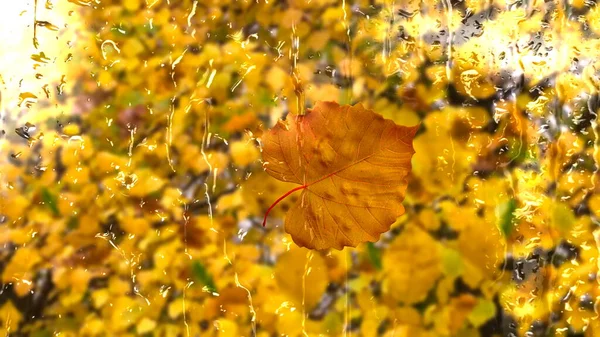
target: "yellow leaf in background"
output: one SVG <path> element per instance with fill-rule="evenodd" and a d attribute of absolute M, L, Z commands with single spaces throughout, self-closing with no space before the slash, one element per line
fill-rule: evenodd
<path fill-rule="evenodd" d="M 600 218 L 600 194 L 595 194 L 588 200 L 588 204 L 590 209 L 595 216 Z"/>
<path fill-rule="evenodd" d="M 133 60 L 137 60 L 137 55 L 141 53 L 144 49 L 144 47 L 142 43 L 136 38 L 130 38 L 125 41 L 120 49 L 122 54 L 128 58 L 128 63 Z"/>
<path fill-rule="evenodd" d="M 82 186 L 89 183 L 90 169 L 86 166 L 72 166 L 67 169 L 63 176 L 63 180 L 66 184 Z"/>
<path fill-rule="evenodd" d="M 444 123 L 449 123 L 442 118 L 433 125 L 431 129 L 416 137 L 414 141 L 414 147 L 416 152 L 413 158 L 413 174 L 420 178 L 421 182 L 427 190 L 433 193 L 446 193 L 454 195 L 462 191 L 462 183 L 471 171 L 471 164 L 475 158 L 469 150 L 457 145 L 448 134 L 439 133 L 435 131 Z"/>
<path fill-rule="evenodd" d="M 465 226 L 462 230 L 458 239 L 458 249 L 464 261 L 468 261 L 484 275 L 489 277 L 493 277 L 500 273 L 499 266 L 502 262 L 506 242 L 502 234 L 494 222 L 478 217 L 473 211 L 466 212 L 461 209 L 455 209 L 455 221 L 460 222 Z M 465 270 L 464 275 L 469 276 L 470 270 Z M 465 269 L 467 267 L 465 262 Z"/>
<path fill-rule="evenodd" d="M 27 246 L 18 248 L 8 264 L 6 266 L 2 274 L 2 282 L 7 283 L 13 283 L 11 282 L 22 280 L 26 282 L 33 282 L 33 279 L 29 279 L 34 276 L 29 274 L 31 273 L 33 267 L 41 261 L 40 252 L 33 247 Z"/>
<path fill-rule="evenodd" d="M 107 303 L 110 297 L 110 292 L 106 289 L 98 289 L 100 290 L 93 291 L 91 295 L 94 306 L 97 309 L 101 308 L 105 304 Z"/>
<path fill-rule="evenodd" d="M 121 296 L 112 301 L 112 313 L 110 319 L 110 323 L 115 330 L 120 331 L 124 330 L 136 323 L 141 314 L 141 306 L 133 299 L 129 297 L 125 296 Z"/>
<path fill-rule="evenodd" d="M 148 333 L 152 331 L 156 328 L 157 324 L 156 321 L 150 319 L 146 317 L 145 317 L 140 320 L 136 327 L 136 330 L 138 334 L 144 334 Z"/>
<path fill-rule="evenodd" d="M 470 287 L 474 289 L 480 286 L 481 283 L 484 279 L 486 274 L 485 270 L 481 270 L 479 267 L 472 263 L 466 258 L 463 261 L 463 266 L 464 270 L 462 276 L 463 281 Z"/>
<path fill-rule="evenodd" d="M 181 328 L 181 324 L 173 324 L 165 323 L 167 324 L 163 324 L 159 325 L 158 329 L 159 333 L 156 333 L 160 336 L 169 337 L 178 337 L 184 335 L 187 331 L 185 330 L 185 326 Z M 195 327 L 191 327 L 190 332 L 192 332 L 195 330 L 191 330 Z"/>
<path fill-rule="evenodd" d="M 93 162 L 92 167 L 94 167 L 96 172 L 94 173 L 99 173 L 104 174 L 113 172 L 120 169 L 125 168 L 128 160 L 127 158 L 108 152 L 102 151 L 97 153 Z"/>
<path fill-rule="evenodd" d="M 9 198 L 0 198 L 0 211 L 12 222 L 14 222 L 25 215 L 25 211 L 30 204 L 30 200 L 23 195 L 16 195 Z"/>
<path fill-rule="evenodd" d="M 326 83 L 328 84 L 317 84 L 313 85 L 309 88 L 307 88 L 306 93 L 306 98 L 313 102 L 323 101 L 327 101 L 333 98 L 336 100 L 340 98 L 341 90 L 336 86 L 332 84 Z"/>
<path fill-rule="evenodd" d="M 289 74 L 280 67 L 276 66 L 272 66 L 269 70 L 266 75 L 266 81 L 272 90 L 277 93 L 283 89 L 286 84 L 290 79 Z"/>
<path fill-rule="evenodd" d="M 459 330 L 464 327 L 465 321 L 476 305 L 477 298 L 470 294 L 462 294 L 457 297 L 451 299 L 448 306 L 444 307 L 446 322 L 438 322 L 446 325 L 449 330 L 451 335 L 456 335 Z"/>
<path fill-rule="evenodd" d="M 280 20 L 280 23 L 282 27 L 288 28 L 292 28 L 292 25 L 297 22 L 301 22 L 303 13 L 301 10 L 292 8 L 287 8 L 289 9 L 285 10 Z"/>
<path fill-rule="evenodd" d="M 139 9 L 140 5 L 140 0 L 124 0 L 123 5 L 127 10 L 132 11 Z"/>
<path fill-rule="evenodd" d="M 24 228 L 20 228 L 16 229 L 12 229 L 3 231 L 0 231 L 0 244 L 4 244 L 11 241 L 17 245 L 24 245 L 33 240 L 33 238 L 30 231 L 29 231 Z"/>
<path fill-rule="evenodd" d="M 490 300 L 484 299 L 479 299 L 476 305 L 471 312 L 467 317 L 467 318 L 472 325 L 476 327 L 479 327 L 488 321 L 496 316 L 496 307 L 494 302 Z"/>
<path fill-rule="evenodd" d="M 220 197 L 217 203 L 216 208 L 222 211 L 233 210 L 237 209 L 243 206 L 244 202 L 242 193 L 240 190 L 236 190 L 236 191 L 230 194 L 224 195 Z"/>
<path fill-rule="evenodd" d="M 81 131 L 80 130 L 79 125 L 75 124 L 76 123 L 72 123 L 65 126 L 64 126 L 62 130 L 65 135 L 70 136 L 74 136 L 79 135 Z"/>
<path fill-rule="evenodd" d="M 19 325 L 23 318 L 19 310 L 13 305 L 12 301 L 9 300 L 4 303 L 0 309 L 0 322 L 3 322 L 2 327 L 6 329 L 6 336 L 9 336 L 9 332 L 17 331 Z"/>
<path fill-rule="evenodd" d="M 214 173 L 215 168 L 219 172 L 225 169 L 229 164 L 229 157 L 225 153 L 213 151 L 208 151 L 205 153 L 206 157 L 201 153 L 200 148 L 194 145 L 189 145 L 184 152 L 182 160 L 193 169 L 194 172 L 198 174 L 203 173 L 212 169 Z"/>
<path fill-rule="evenodd" d="M 552 211 L 548 212 L 551 216 L 552 225 L 562 233 L 565 234 L 569 232 L 577 220 L 571 208 L 567 204 L 559 202 L 554 202 L 550 206 Z"/>
<path fill-rule="evenodd" d="M 100 232 L 100 225 L 98 217 L 98 213 L 94 212 L 85 213 L 80 216 L 78 225 L 78 229 L 81 233 L 86 234 L 94 234 Z"/>
<path fill-rule="evenodd" d="M 137 181 L 133 183 L 133 186 L 129 189 L 128 194 L 135 197 L 140 197 L 140 198 L 157 191 L 165 185 L 166 181 L 154 173 L 149 169 L 142 169 L 134 171 L 137 177 Z"/>
<path fill-rule="evenodd" d="M 360 327 L 361 335 L 365 337 L 374 337 L 379 336 L 377 332 L 378 328 L 381 323 L 381 320 L 385 319 L 385 317 L 380 317 L 377 315 L 366 311 Z"/>
<path fill-rule="evenodd" d="M 71 269 L 70 276 L 70 280 L 69 284 L 73 290 L 82 294 L 87 290 L 90 279 L 91 280 L 92 276 L 89 270 L 81 268 Z"/>
<path fill-rule="evenodd" d="M 300 336 L 304 335 L 303 330 L 302 321 L 303 323 L 302 310 L 298 307 L 283 306 L 278 310 L 277 325 L 277 330 L 281 335 L 286 336 Z"/>
<path fill-rule="evenodd" d="M 383 282 L 383 291 L 397 301 L 406 304 L 411 304 L 419 302 L 425 299 L 428 293 L 442 274 L 441 258 L 439 244 L 427 233 L 415 226 L 407 226 L 400 235 L 396 238 L 385 252 L 382 259 L 383 265 L 383 270 L 387 276 Z M 422 252 L 428 252 L 424 255 Z"/>
<path fill-rule="evenodd" d="M 86 322 L 84 323 L 80 333 L 85 336 L 96 336 L 100 335 L 104 332 L 106 332 L 107 328 L 105 325 L 105 322 L 98 318 L 94 316 L 89 316 L 91 317 L 86 318 Z"/>
<path fill-rule="evenodd" d="M 240 167 L 244 167 L 249 165 L 256 161 L 260 158 L 260 153 L 253 141 L 245 140 L 238 141 L 230 142 L 229 149 L 230 153 L 234 164 Z"/>
<path fill-rule="evenodd" d="M 227 122 L 223 126 L 224 131 L 232 133 L 240 132 L 247 128 L 250 128 L 257 123 L 257 119 L 256 115 L 252 111 L 248 111 L 248 112 L 238 115 L 231 116 Z"/>
<path fill-rule="evenodd" d="M 181 299 L 176 299 L 169 303 L 167 310 L 168 315 L 171 319 L 175 319 L 183 314 L 184 307 Z"/>
<path fill-rule="evenodd" d="M 347 251 L 341 251 L 333 250 L 328 252 L 328 253 L 324 258 L 328 268 L 328 272 L 329 278 L 331 282 L 344 282 L 344 279 L 347 277 L 349 265 L 348 260 L 350 258 Z"/>
<path fill-rule="evenodd" d="M 449 277 L 444 277 L 438 282 L 436 290 L 436 294 L 439 304 L 446 304 L 449 300 L 451 296 L 455 289 L 455 283 L 456 279 Z"/>
<path fill-rule="evenodd" d="M 130 281 L 122 279 L 118 277 L 111 277 L 109 280 L 109 284 L 108 288 L 112 296 L 121 296 L 127 293 L 130 289 Z"/>
<path fill-rule="evenodd" d="M 34 282 L 30 279 L 34 279 L 34 275 L 30 274 L 25 274 L 22 279 L 14 278 L 13 284 L 15 293 L 18 297 L 22 297 L 27 295 L 31 293 L 31 292 L 34 288 Z"/>
<path fill-rule="evenodd" d="M 381 98 L 374 103 L 373 110 L 379 112 L 384 118 L 388 118 L 392 120 L 397 123 L 408 126 L 414 126 L 420 123 L 419 115 L 412 109 L 408 108 L 404 106 L 401 107 L 391 102 L 385 98 Z"/>
<path fill-rule="evenodd" d="M 216 321 L 215 322 L 215 326 L 217 327 L 218 333 L 218 337 L 239 337 L 240 335 L 238 331 L 238 326 L 234 321 L 225 319 L 220 319 Z"/>
<path fill-rule="evenodd" d="M 441 224 L 439 217 L 435 212 L 435 211 L 429 208 L 426 208 L 421 211 L 418 215 L 418 220 L 422 227 L 427 230 L 430 231 L 434 231 L 438 230 Z"/>
<path fill-rule="evenodd" d="M 142 235 L 146 233 L 150 230 L 151 226 L 150 222 L 146 218 L 130 217 L 124 217 L 120 223 L 121 227 L 127 232 L 131 234 L 138 235 Z"/>
<path fill-rule="evenodd" d="M 304 305 L 308 310 L 318 303 L 326 289 L 328 283 L 327 268 L 324 260 L 318 253 L 302 248 L 295 248 L 280 255 L 275 267 L 274 274 L 279 288 L 288 295 L 291 300 L 299 307 Z"/>
<path fill-rule="evenodd" d="M 330 37 L 330 33 L 326 30 L 322 30 L 320 31 L 312 32 L 309 37 L 308 39 L 307 46 L 310 48 L 315 51 L 319 51 L 323 49 L 326 45 Z"/>

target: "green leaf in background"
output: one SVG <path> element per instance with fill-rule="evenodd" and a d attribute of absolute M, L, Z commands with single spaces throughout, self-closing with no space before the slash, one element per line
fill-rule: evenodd
<path fill-rule="evenodd" d="M 203 264 L 198 261 L 194 261 L 192 265 L 192 272 L 195 279 L 205 285 L 210 292 L 217 292 L 217 290 L 212 276 L 206 269 Z"/>
<path fill-rule="evenodd" d="M 442 258 L 442 265 L 444 273 L 449 277 L 454 278 L 462 275 L 464 269 L 462 260 L 461 256 L 459 252 L 453 249 L 449 248 L 444 248 Z"/>
<path fill-rule="evenodd" d="M 471 312 L 467 318 L 472 325 L 476 327 L 480 327 L 488 321 L 496 316 L 496 307 L 493 301 L 486 299 L 481 298 L 478 302 L 474 309 Z"/>
<path fill-rule="evenodd" d="M 369 259 L 371 263 L 377 270 L 382 270 L 381 253 L 380 249 L 375 246 L 373 242 L 368 242 L 367 245 L 367 251 Z"/>
<path fill-rule="evenodd" d="M 43 329 L 44 330 L 39 330 L 32 332 L 31 337 L 51 337 L 54 335 L 49 330 Z"/>
<path fill-rule="evenodd" d="M 556 202 L 552 210 L 552 222 L 555 228 L 564 233 L 568 232 L 573 226 L 573 225 L 577 220 L 571 208 L 567 204 L 560 202 Z"/>
<path fill-rule="evenodd" d="M 517 207 L 516 200 L 511 198 L 510 200 L 502 204 L 499 204 L 496 209 L 497 223 L 500 230 L 505 237 L 508 237 L 512 231 L 514 227 L 514 213 Z"/>
<path fill-rule="evenodd" d="M 60 216 L 60 213 L 57 205 L 57 201 L 56 196 L 53 195 L 47 188 L 43 188 L 41 192 L 42 202 L 43 200 L 44 204 L 48 206 L 52 212 L 54 216 Z"/>

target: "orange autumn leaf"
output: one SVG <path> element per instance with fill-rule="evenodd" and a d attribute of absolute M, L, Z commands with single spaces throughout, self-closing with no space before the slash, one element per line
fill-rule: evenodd
<path fill-rule="evenodd" d="M 265 172 L 279 180 L 300 185 L 278 199 L 269 210 L 291 193 L 301 190 L 301 195 L 288 212 L 285 221 L 285 229 L 299 246 L 318 250 L 332 248 L 341 249 L 345 246 L 356 247 L 360 242 L 377 241 L 381 233 L 386 232 L 397 218 L 404 213 L 403 201 L 407 185 L 407 178 L 411 170 L 411 158 L 414 153 L 412 142 L 418 127 L 402 127 L 359 104 L 354 106 L 342 106 L 333 102 L 317 102 L 313 109 L 309 109 L 305 115 L 293 115 L 286 122 L 281 121 L 262 137 Z"/>

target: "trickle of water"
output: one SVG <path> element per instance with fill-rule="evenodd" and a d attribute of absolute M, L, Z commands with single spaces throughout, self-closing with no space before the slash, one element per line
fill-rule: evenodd
<path fill-rule="evenodd" d="M 64 75 L 61 77 L 60 84 L 56 86 L 57 92 L 58 95 L 62 95 L 64 91 L 64 88 L 66 83 L 65 79 L 65 75 Z"/>

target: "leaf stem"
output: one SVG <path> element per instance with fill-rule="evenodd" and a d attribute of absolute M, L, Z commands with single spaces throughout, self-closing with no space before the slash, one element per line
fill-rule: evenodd
<path fill-rule="evenodd" d="M 290 190 L 280 197 L 270 206 L 265 214 L 263 221 L 263 227 L 267 226 L 266 225 L 266 222 L 268 215 L 273 208 L 280 202 L 288 196 L 293 193 L 299 190 L 305 189 L 309 185 L 302 185 L 297 187 Z"/>

